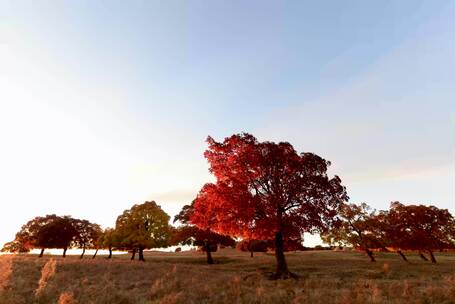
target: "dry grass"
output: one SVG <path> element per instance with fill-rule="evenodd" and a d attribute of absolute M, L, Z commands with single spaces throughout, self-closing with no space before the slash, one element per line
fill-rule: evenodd
<path fill-rule="evenodd" d="M 248 253 L 242 253 L 227 249 L 214 255 L 217 264 L 209 266 L 204 264 L 204 256 L 198 253 L 149 253 L 146 257 L 148 262 L 129 261 L 128 257 L 116 256 L 112 261 L 101 258 L 80 260 L 76 257 L 50 259 L 46 257 L 40 259 L 34 256 L 13 256 L 8 286 L 0 295 L 0 303 L 113 303 L 270 303 L 451 303 L 455 303 L 455 254 L 438 254 L 439 264 L 424 263 L 415 255 L 410 256 L 411 264 L 403 263 L 398 256 L 393 254 L 378 254 L 378 263 L 370 263 L 362 254 L 353 252 L 305 252 L 291 253 L 287 255 L 291 270 L 300 275 L 300 280 L 271 281 L 266 276 L 273 271 L 274 257 L 268 254 L 259 254 L 251 259 Z M 7 259 L 12 257 L 1 256 L 0 265 Z M 41 289 L 39 297 L 34 296 L 37 289 Z M 39 284 L 44 279 L 45 284 Z"/>
<path fill-rule="evenodd" d="M 41 276 L 39 280 L 37 289 L 35 291 L 35 295 L 38 297 L 43 293 L 46 286 L 49 280 L 55 275 L 56 271 L 57 263 L 55 259 L 51 258 L 44 265 L 41 271 Z"/>
<path fill-rule="evenodd" d="M 12 265 L 13 257 L 11 256 L 5 256 L 0 259 L 0 293 L 3 292 L 8 289 L 12 273 Z"/>
<path fill-rule="evenodd" d="M 75 300 L 73 293 L 69 292 L 62 292 L 59 297 L 58 304 L 75 304 L 79 303 Z"/>

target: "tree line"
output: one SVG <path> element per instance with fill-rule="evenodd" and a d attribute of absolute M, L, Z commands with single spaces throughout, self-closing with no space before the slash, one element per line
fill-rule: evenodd
<path fill-rule="evenodd" d="M 431 262 L 436 263 L 435 250 L 441 251 L 449 249 L 455 249 L 455 220 L 448 210 L 438 208 L 434 206 L 416 205 L 405 205 L 399 202 L 392 202 L 389 209 L 380 211 L 373 210 L 366 204 L 342 204 L 337 216 L 338 221 L 336 225 L 322 235 L 323 240 L 329 244 L 343 246 L 351 246 L 365 251 L 371 261 L 375 263 L 374 251 L 395 251 L 404 261 L 409 262 L 404 251 L 417 251 L 423 260 L 428 261 L 424 253 L 429 255 Z"/>
<path fill-rule="evenodd" d="M 204 154 L 215 181 L 204 185 L 191 203 L 184 206 L 179 214 L 174 217 L 174 223 L 180 223 L 176 228 L 169 224 L 170 217 L 153 201 L 135 205 L 117 217 L 115 228 L 101 230 L 99 225 L 65 216 L 50 215 L 36 218 L 26 223 L 16 235 L 15 240 L 5 245 L 4 251 L 25 251 L 35 248 L 41 249 L 41 256 L 45 248 L 62 248 L 64 255 L 68 248 L 82 248 L 84 255 L 85 249 L 109 249 L 109 259 L 113 250 L 128 250 L 132 252 L 131 260 L 138 254 L 141 261 L 145 261 L 143 252 L 147 249 L 182 244 L 200 246 L 206 253 L 208 264 L 213 263 L 211 252 L 215 251 L 218 245 L 232 246 L 240 239 L 239 249 L 252 252 L 271 248 L 275 251 L 276 267 L 274 278 L 287 278 L 296 276 L 288 269 L 284 251 L 302 249 L 303 233 L 319 233 L 327 243 L 334 245 L 349 245 L 365 251 L 371 260 L 375 260 L 373 251 L 394 249 L 406 260 L 405 250 L 417 250 L 424 259 L 426 252 L 435 263 L 434 251 L 455 248 L 455 222 L 448 210 L 422 205 L 404 205 L 395 201 L 388 211 L 373 211 L 365 204 L 350 204 L 346 189 L 337 175 L 329 177 L 327 173 L 331 163 L 316 154 L 307 152 L 299 153 L 287 142 L 260 142 L 252 135 L 243 133 L 233 135 L 219 142 L 208 136 L 208 147 Z"/>

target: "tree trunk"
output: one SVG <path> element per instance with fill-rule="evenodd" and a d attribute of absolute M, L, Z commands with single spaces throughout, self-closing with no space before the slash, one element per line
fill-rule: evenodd
<path fill-rule="evenodd" d="M 397 252 L 405 262 L 408 262 L 408 260 L 406 256 L 405 256 L 401 250 L 398 250 Z"/>
<path fill-rule="evenodd" d="M 65 248 L 67 247 L 63 248 L 63 253 L 62 257 L 65 258 L 66 256 L 67 248 Z"/>
<path fill-rule="evenodd" d="M 139 248 L 139 261 L 141 261 L 145 262 L 144 256 L 143 253 L 144 248 L 143 250 L 143 248 Z"/>
<path fill-rule="evenodd" d="M 365 250 L 371 261 L 372 262 L 376 262 L 375 258 L 372 251 L 370 249 L 366 248 Z"/>
<path fill-rule="evenodd" d="M 81 256 L 80 257 L 81 260 L 84 256 L 85 252 L 85 250 L 86 250 L 84 246 L 83 249 Z"/>
<path fill-rule="evenodd" d="M 106 258 L 111 259 L 112 257 L 112 247 L 109 247 L 109 256 Z"/>
<path fill-rule="evenodd" d="M 39 256 L 39 257 L 43 257 L 44 251 L 46 249 L 42 248 L 41 249 Z"/>
<path fill-rule="evenodd" d="M 211 250 L 209 242 L 206 239 L 204 242 L 205 252 L 206 250 L 207 263 L 209 264 L 213 264 L 214 262 L 211 254 Z"/>
<path fill-rule="evenodd" d="M 250 251 L 250 257 L 253 258 L 253 251 Z"/>
<path fill-rule="evenodd" d="M 420 251 L 419 250 L 419 255 L 421 259 L 425 261 L 429 261 L 427 257 Z"/>
<path fill-rule="evenodd" d="M 428 250 L 429 253 L 431 258 L 431 262 L 435 264 L 437 263 L 437 262 L 433 253 L 432 250 Z"/>
<path fill-rule="evenodd" d="M 134 260 L 135 258 L 136 253 L 136 249 L 133 249 L 132 252 L 131 260 Z"/>
<path fill-rule="evenodd" d="M 284 245 L 283 236 L 281 231 L 280 231 L 276 233 L 275 238 L 275 256 L 277 265 L 276 266 L 276 273 L 274 274 L 274 278 L 277 279 L 287 279 L 293 276 L 290 272 L 289 272 L 284 253 Z"/>
<path fill-rule="evenodd" d="M 96 250 L 92 258 L 93 260 L 95 258 L 97 254 L 99 249 L 97 247 Z"/>

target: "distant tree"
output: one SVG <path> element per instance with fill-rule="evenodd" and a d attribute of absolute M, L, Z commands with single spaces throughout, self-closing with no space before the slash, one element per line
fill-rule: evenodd
<path fill-rule="evenodd" d="M 144 249 L 163 247 L 169 246 L 168 245 L 170 234 L 169 216 L 153 201 L 137 204 L 130 209 L 124 211 L 123 214 L 118 217 L 116 223 L 116 233 L 117 233 L 122 246 L 133 251 L 132 260 L 137 250 L 139 253 L 139 261 L 145 261 L 143 254 Z"/>
<path fill-rule="evenodd" d="M 409 262 L 403 250 L 406 250 L 407 248 L 402 246 L 401 239 L 397 238 L 398 235 L 394 234 L 398 231 L 394 228 L 396 222 L 394 218 L 390 216 L 388 211 L 382 210 L 372 218 L 373 228 L 373 232 L 377 240 L 380 240 L 381 244 L 385 247 L 389 248 L 393 248 L 397 253 L 405 262 Z"/>
<path fill-rule="evenodd" d="M 73 241 L 76 237 L 78 233 L 76 229 L 73 224 L 73 219 L 68 216 L 59 216 L 53 221 L 42 227 L 43 231 L 42 236 L 47 244 L 46 248 L 60 248 L 64 250 L 62 256 L 66 258 L 67 249 L 71 247 Z"/>
<path fill-rule="evenodd" d="M 102 230 L 98 224 L 91 223 L 87 220 L 73 219 L 72 223 L 77 232 L 74 241 L 76 247 L 82 249 L 82 252 L 80 258 L 82 259 L 85 253 L 86 249 L 96 249 L 98 240 L 102 232 Z"/>
<path fill-rule="evenodd" d="M 206 254 L 208 264 L 213 264 L 213 259 L 211 253 L 217 251 L 218 245 L 229 246 L 235 246 L 235 240 L 230 237 L 212 232 L 210 229 L 201 229 L 196 226 L 189 223 L 189 218 L 194 210 L 192 204 L 190 205 L 185 205 L 180 212 L 174 218 L 174 223 L 179 222 L 183 225 L 173 229 L 171 243 L 177 245 L 189 245 L 202 247 L 203 250 Z"/>
<path fill-rule="evenodd" d="M 239 242 L 238 242 L 236 246 L 237 250 L 239 250 L 245 252 L 250 252 L 250 257 L 254 257 L 254 252 L 267 252 L 268 248 L 270 248 L 274 245 L 269 241 L 259 240 L 243 240 Z"/>
<path fill-rule="evenodd" d="M 275 240 L 275 256 L 277 264 L 275 278 L 288 278 L 294 275 L 288 270 L 284 252 L 284 239 L 295 238 L 306 232 L 319 232 L 326 229 L 336 214 L 339 205 L 348 199 L 345 188 L 338 177 L 329 178 L 326 172 L 331 163 L 312 153 L 297 153 L 290 143 L 259 142 L 253 135 L 243 133 L 229 137 L 221 143 L 208 136 L 208 148 L 204 154 L 210 164 L 210 171 L 216 178 L 216 182 L 206 184 L 197 196 L 190 222 L 204 230 L 209 229 L 214 232 L 247 239 Z"/>
<path fill-rule="evenodd" d="M 115 232 L 115 229 L 111 228 L 106 228 L 102 233 L 99 238 L 98 243 L 98 247 L 103 249 L 107 249 L 109 252 L 108 259 L 112 258 L 112 254 L 113 248 L 119 244 L 120 242 Z"/>
<path fill-rule="evenodd" d="M 30 249 L 25 246 L 26 245 L 16 240 L 13 241 L 5 243 L 2 249 L 1 248 L 1 252 L 20 253 L 26 253 L 30 251 Z"/>
<path fill-rule="evenodd" d="M 398 202 L 393 202 L 388 213 L 386 234 L 392 245 L 398 248 L 408 250 L 416 250 L 420 252 L 428 252 L 433 263 L 437 262 L 433 251 L 454 247 L 454 242 L 451 232 L 454 226 L 454 219 L 447 209 L 440 209 L 434 206 L 416 205 L 405 205 Z M 422 259 L 427 258 L 421 254 Z"/>
<path fill-rule="evenodd" d="M 254 239 L 250 240 L 246 239 L 241 241 L 237 243 L 236 248 L 241 251 L 250 252 L 250 256 L 253 257 L 255 252 L 266 252 L 270 249 L 275 249 L 275 245 L 273 240 L 256 240 Z M 284 239 L 283 249 L 285 252 L 292 251 L 299 251 L 306 250 L 302 243 L 302 238 L 298 237 L 300 238 L 294 239 L 290 239 L 288 238 Z"/>
<path fill-rule="evenodd" d="M 305 247 L 303 245 L 303 238 L 300 236 L 296 237 L 298 238 L 288 238 L 284 239 L 284 250 L 285 252 L 292 251 L 301 251 L 305 250 Z"/>
<path fill-rule="evenodd" d="M 361 204 L 344 204 L 340 206 L 337 218 L 338 220 L 337 224 L 332 227 L 332 229 L 326 231 L 321 236 L 324 241 L 330 245 L 340 245 L 344 246 L 349 245 L 362 250 L 365 251 L 372 263 L 376 261 L 371 249 L 384 248 L 384 245 L 377 231 L 377 223 L 375 220 L 375 213 L 367 204 L 363 203 Z"/>
<path fill-rule="evenodd" d="M 39 257 L 42 257 L 45 249 L 48 248 L 59 248 L 63 249 L 63 256 L 65 258 L 67 249 L 70 247 L 72 242 L 77 234 L 76 230 L 72 224 L 73 219 L 68 216 L 59 216 L 55 215 L 47 215 L 43 217 L 37 217 L 26 223 L 16 235 L 15 241 L 23 245 L 28 250 L 36 248 L 41 250 Z"/>

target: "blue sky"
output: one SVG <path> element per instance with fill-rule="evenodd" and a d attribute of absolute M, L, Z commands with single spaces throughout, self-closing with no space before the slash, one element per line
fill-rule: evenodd
<path fill-rule="evenodd" d="M 289 141 L 300 151 L 314 152 L 332 161 L 331 173 L 341 175 L 353 202 L 367 202 L 376 208 L 386 208 L 393 199 L 408 203 L 432 203 L 455 212 L 455 202 L 452 188 L 455 177 L 455 94 L 454 86 L 455 54 L 455 5 L 449 1 L 83 1 L 0 1 L 0 136 L 3 144 L 0 153 L 1 215 L 0 244 L 11 239 L 22 224 L 34 216 L 51 213 L 68 214 L 98 222 L 105 226 L 113 225 L 117 215 L 133 204 L 154 199 L 172 216 L 193 198 L 203 183 L 211 179 L 203 155 L 206 135 L 219 139 L 241 131 L 250 132 L 262 140 Z"/>

